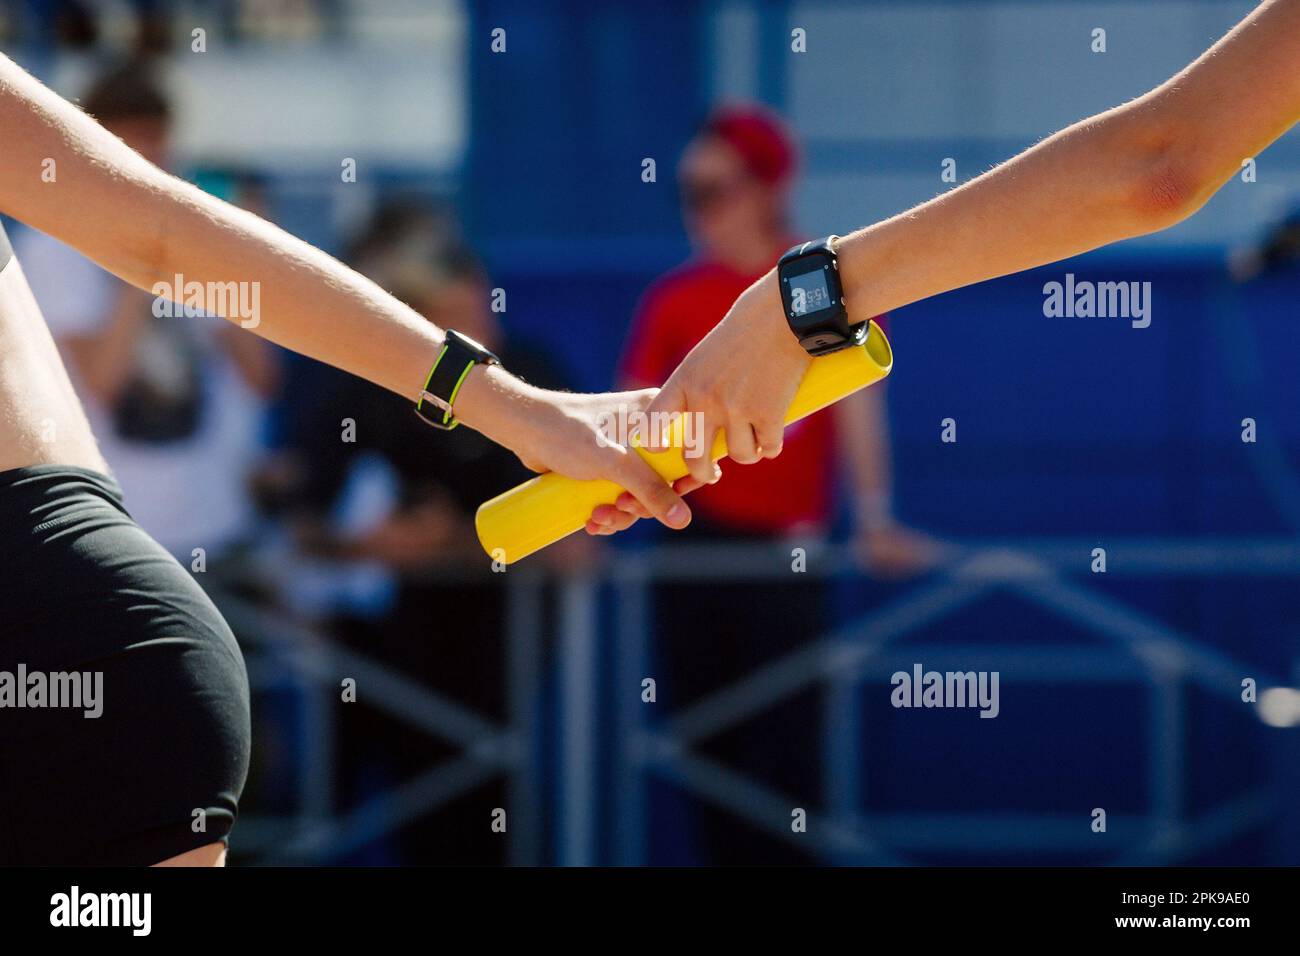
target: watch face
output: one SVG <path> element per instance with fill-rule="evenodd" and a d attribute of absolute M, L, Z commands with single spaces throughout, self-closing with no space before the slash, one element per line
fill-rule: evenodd
<path fill-rule="evenodd" d="M 827 323 L 837 324 L 836 318 L 844 308 L 839 294 L 838 276 L 832 274 L 833 264 L 829 257 L 818 254 L 794 263 L 781 276 L 783 298 L 788 320 L 797 335 L 818 328 Z"/>
<path fill-rule="evenodd" d="M 790 309 L 796 317 L 822 311 L 831 307 L 835 304 L 829 290 L 825 268 L 819 267 L 812 271 L 788 277 L 788 284 Z"/>

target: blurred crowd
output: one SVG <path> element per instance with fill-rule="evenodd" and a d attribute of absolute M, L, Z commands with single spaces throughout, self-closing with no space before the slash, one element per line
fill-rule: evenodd
<path fill-rule="evenodd" d="M 179 320 L 155 314 L 152 297 L 120 282 L 64 245 L 28 229 L 16 233 L 17 252 L 134 516 L 211 591 L 247 647 L 282 623 L 351 648 L 492 722 L 508 720 L 505 576 L 493 573 L 474 536 L 473 517 L 479 503 L 529 477 L 515 457 L 467 428 L 435 434 L 412 413 L 408 399 L 282 350 L 215 317 Z M 610 317 L 629 328 L 621 361 L 610 382 L 630 389 L 657 385 L 798 236 L 789 213 L 800 166 L 800 147 L 780 117 L 752 105 L 726 105 L 707 116 L 682 151 L 676 174 L 683 225 L 694 249 L 689 261 L 647 285 L 635 315 Z M 894 513 L 886 388 L 869 389 L 789 430 L 782 457 L 750 467 L 725 466 L 723 482 L 694 494 L 690 543 L 810 544 L 843 533 L 863 572 L 887 579 L 922 574 L 943 559 L 944 545 L 898 520 Z M 452 207 L 413 194 L 380 195 L 343 245 L 343 259 L 438 326 L 458 329 L 499 353 L 508 369 L 539 386 L 564 389 L 575 380 L 559 355 L 512 332 L 498 308 L 494 277 L 460 229 Z M 681 581 L 659 584 L 650 604 L 662 701 L 669 710 L 689 705 L 831 627 L 835 612 L 825 579 L 792 576 L 781 581 Z M 153 59 L 175 41 L 169 3 L 136 0 L 113 8 L 132 24 L 124 60 L 106 65 L 78 97 L 84 108 L 150 160 L 273 222 L 278 217 L 273 191 L 257 169 L 177 169 L 172 150 L 174 107 Z M 333 810 L 356 806 L 454 751 L 362 705 L 337 724 L 341 755 L 331 783 Z M 739 734 L 711 745 L 712 756 L 791 793 L 818 775 L 819 708 L 806 700 L 765 713 Z M 350 863 L 504 862 L 502 846 L 480 825 L 482 800 L 471 807 L 455 803 L 353 853 Z M 252 814 L 292 813 L 292 778 L 301 765 L 299 714 L 272 691 L 256 698 L 257 763 L 245 804 Z M 653 863 L 772 861 L 772 852 L 734 819 L 704 815 L 685 797 L 659 794 L 654 812 L 672 816 L 674 838 L 655 845 Z M 0 39 L 20 38 L 28 48 L 112 49 L 117 35 L 97 4 L 76 0 L 29 0 L 0 7 Z M 236 37 L 323 36 L 336 29 L 345 9 L 341 0 L 234 0 L 194 4 Z M 554 578 L 594 568 L 610 545 L 577 535 L 542 553 L 529 564 Z M 1244 280 L 1296 261 L 1300 229 L 1294 216 L 1233 270 Z M 491 806 L 506 806 L 505 782 L 487 783 Z"/>
<path fill-rule="evenodd" d="M 190 569 L 241 630 L 239 605 L 346 643 L 480 713 L 499 715 L 502 703 L 503 577 L 492 572 L 474 536 L 473 515 L 478 503 L 530 477 L 514 456 L 466 427 L 436 435 L 413 414 L 409 400 L 318 363 L 293 356 L 215 316 L 177 319 L 155 308 L 154 298 L 119 281 L 69 247 L 37 231 L 22 228 L 16 237 L 17 253 L 75 382 L 104 454 L 141 525 Z M 400 197 L 381 204 L 349 244 L 344 259 L 435 323 L 458 328 L 498 352 L 507 366 L 535 385 L 564 389 L 567 376 L 549 355 L 525 343 L 504 338 L 485 266 L 465 244 L 451 215 L 433 205 Z M 172 168 L 173 104 L 150 56 L 142 53 L 104 70 L 79 97 L 83 108 L 159 167 Z M 427 762 L 430 755 L 392 726 L 374 726 L 371 713 L 341 727 L 345 756 L 337 789 L 342 803 L 360 799 Z M 257 714 L 261 759 L 277 764 L 262 776 L 269 803 L 288 785 L 284 759 L 293 760 L 293 712 L 272 701 Z M 260 176 L 249 170 L 207 169 L 194 176 L 200 186 L 267 219 L 275 218 Z M 586 560 L 589 545 L 579 537 L 545 556 L 552 566 L 572 567 Z M 401 855 L 383 861 L 426 859 L 417 834 L 404 834 Z M 456 856 L 441 829 L 438 860 Z M 249 812 L 260 811 L 256 767 Z"/>
<path fill-rule="evenodd" d="M 529 477 L 515 457 L 467 428 L 434 435 L 411 411 L 408 399 L 279 349 L 215 316 L 178 321 L 154 308 L 153 298 L 120 282 L 60 242 L 25 229 L 18 236 L 17 252 L 71 372 L 103 450 L 138 521 L 192 570 L 241 629 L 234 601 L 302 624 L 358 650 L 491 719 L 504 718 L 505 581 L 483 557 L 472 527 L 477 504 Z M 648 289 L 632 325 L 619 377 L 628 388 L 659 383 L 750 283 L 794 240 L 788 219 L 789 193 L 798 168 L 798 148 L 781 120 L 757 107 L 719 109 L 684 150 L 679 172 L 683 217 L 697 254 Z M 935 544 L 892 519 L 884 393 L 877 389 L 791 430 L 781 459 L 729 472 L 726 489 L 704 489 L 696 497 L 695 541 L 765 541 L 825 536 L 834 518 L 838 474 L 849 492 L 863 562 L 889 576 L 919 571 L 934 559 Z M 400 194 L 380 201 L 346 246 L 345 260 L 437 325 L 456 328 L 494 349 L 513 372 L 539 386 L 564 389 L 571 383 L 561 362 L 538 345 L 505 334 L 487 268 L 463 237 L 451 209 Z M 710 691 L 756 661 L 794 646 L 822 625 L 827 599 L 819 582 L 772 586 L 739 582 L 728 586 L 728 601 L 749 610 L 717 625 L 703 664 L 687 640 L 718 595 L 714 587 L 666 586 L 655 602 L 675 704 Z M 172 168 L 173 103 L 149 52 L 142 50 L 102 71 L 79 97 L 84 108 L 152 162 Z M 338 791 L 349 803 L 417 769 L 431 754 L 371 713 L 342 728 L 345 754 Z M 207 169 L 191 173 L 200 186 L 270 220 L 276 217 L 265 183 L 253 170 Z M 547 551 L 536 564 L 571 572 L 592 562 L 598 544 L 578 535 Z M 293 750 L 290 712 L 269 706 L 261 714 L 258 733 L 287 739 L 258 751 L 277 761 Z M 799 775 L 803 723 L 786 721 L 764 749 L 794 758 L 790 773 Z M 417 832 L 376 851 L 383 862 L 428 858 Z M 443 826 L 435 830 L 438 860 L 456 853 Z M 268 792 L 282 787 L 283 766 L 265 774 Z"/>
<path fill-rule="evenodd" d="M 347 0 L 183 0 L 118 0 L 112 4 L 90 0 L 8 0 L 0 5 L 0 41 L 19 41 L 30 47 L 75 50 L 121 48 L 159 53 L 167 51 L 181 26 L 175 14 L 183 11 L 195 22 L 209 23 L 220 30 L 231 42 L 266 40 L 301 40 L 333 36 L 340 30 L 348 7 Z"/>

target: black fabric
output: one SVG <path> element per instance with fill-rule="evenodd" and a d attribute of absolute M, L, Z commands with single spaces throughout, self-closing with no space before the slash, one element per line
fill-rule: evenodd
<path fill-rule="evenodd" d="M 480 503 L 532 476 L 513 454 L 467 426 L 436 432 L 414 415 L 410 400 L 325 366 L 312 365 L 312 377 L 285 392 L 310 399 L 288 423 L 308 481 L 297 502 L 317 514 L 326 513 L 337 497 L 349 468 L 359 455 L 372 454 L 386 461 L 396 474 L 403 508 L 438 505 L 467 523 Z M 359 652 L 397 668 L 408 677 L 491 720 L 507 720 L 509 660 L 506 641 L 507 575 L 494 574 L 477 544 L 468 537 L 441 552 L 443 559 L 457 563 L 462 571 L 453 581 L 439 581 L 439 571 L 415 570 L 402 574 L 393 608 L 380 621 L 347 619 L 334 622 L 343 640 Z M 494 779 L 403 828 L 399 838 L 379 839 L 338 862 L 366 865 L 418 864 L 477 865 L 506 863 L 505 843 L 474 823 L 482 806 L 505 806 L 506 788 Z M 383 783 L 409 779 L 430 765 L 454 756 L 442 741 L 434 741 L 364 704 L 348 711 L 340 726 L 339 778 L 341 790 L 352 803 L 374 799 Z M 540 388 L 565 388 L 569 379 L 549 354 L 515 343 L 498 351 L 507 370 Z M 543 597 L 542 633 L 552 632 L 553 601 Z M 355 425 L 355 442 L 340 442 L 340 426 L 346 420 Z"/>
<path fill-rule="evenodd" d="M 13 257 L 13 252 L 2 223 L 0 223 L 0 269 L 3 269 Z"/>
<path fill-rule="evenodd" d="M 129 517 L 115 481 L 88 469 L 45 465 L 0 472 L 0 548 L 6 570 L 0 576 L 0 681 L 7 673 L 11 695 L 21 666 L 28 673 L 101 673 L 100 716 L 87 718 L 85 708 L 16 707 L 11 696 L 0 708 L 0 865 L 148 865 L 228 837 L 248 768 L 250 733 L 247 675 L 241 653 L 223 618 L 191 576 Z M 195 832 L 194 820 L 203 819 L 206 830 Z"/>
<path fill-rule="evenodd" d="M 136 443 L 166 445 L 192 438 L 202 424 L 206 386 L 203 348 L 197 338 L 194 321 L 148 314 L 137 348 L 137 356 L 120 396 L 112 407 L 114 431 L 122 438 Z M 138 308 L 150 311 L 150 299 L 141 295 Z"/>
<path fill-rule="evenodd" d="M 298 392 L 312 396 L 312 402 L 293 427 L 296 448 L 311 463 L 301 499 L 318 509 L 327 508 L 342 487 L 347 472 L 359 455 L 374 452 L 390 463 L 400 478 L 403 505 L 427 501 L 430 494 L 447 496 L 466 514 L 471 516 L 480 503 L 534 476 L 511 452 L 470 428 L 461 427 L 449 432 L 434 431 L 413 412 L 411 399 L 388 392 L 366 381 L 328 367 L 320 367 L 318 376 L 295 387 Z M 500 350 L 501 359 L 511 373 L 542 389 L 566 389 L 568 378 L 545 353 L 529 347 L 514 345 Z M 342 421 L 355 421 L 355 442 L 339 442 Z"/>
<path fill-rule="evenodd" d="M 806 652 L 830 627 L 830 587 L 824 579 L 792 573 L 787 580 L 677 581 L 660 584 L 653 589 L 651 626 L 657 638 L 658 708 L 671 715 L 760 672 L 762 668 L 790 654 Z M 695 743 L 700 754 L 789 798 L 791 807 L 825 805 L 819 761 L 822 753 L 824 706 L 819 689 L 807 688 L 783 698 L 732 727 Z M 656 832 L 665 835 L 650 847 L 648 862 L 654 865 L 807 865 L 817 862 L 811 853 L 757 833 L 746 821 L 676 787 L 652 785 L 649 805 Z M 774 538 L 695 520 L 690 529 L 696 543 L 774 545 Z"/>

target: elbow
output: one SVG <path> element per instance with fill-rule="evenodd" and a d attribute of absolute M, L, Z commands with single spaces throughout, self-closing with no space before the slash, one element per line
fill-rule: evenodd
<path fill-rule="evenodd" d="M 110 270 L 130 284 L 152 294 L 159 284 L 170 286 L 177 270 L 173 261 L 174 249 L 173 238 L 178 231 L 175 222 L 175 190 L 173 177 L 149 166 L 135 182 L 136 190 L 131 199 L 132 214 L 122 218 L 117 222 L 116 254 Z"/>
<path fill-rule="evenodd" d="M 160 284 L 169 284 L 175 271 L 171 260 L 171 245 L 168 241 L 169 229 L 166 221 L 169 211 L 166 202 L 153 204 L 146 215 L 142 215 L 138 228 L 137 241 L 134 246 L 135 256 L 135 275 L 128 280 L 138 287 L 151 292 Z"/>
<path fill-rule="evenodd" d="M 1131 219 L 1134 235 L 1156 232 L 1180 223 L 1201 208 L 1219 185 L 1214 180 L 1214 172 L 1203 158 L 1205 152 L 1198 148 L 1196 129 L 1163 102 L 1157 101 L 1125 113 L 1125 122 L 1116 126 L 1116 135 L 1109 138 L 1110 145 L 1124 151 L 1118 166 L 1128 171 L 1122 199 L 1125 214 Z"/>
<path fill-rule="evenodd" d="M 1141 162 L 1127 197 L 1127 209 L 1139 234 L 1155 232 L 1174 226 L 1188 218 L 1203 206 L 1212 191 L 1193 164 L 1169 152 L 1163 152 Z"/>

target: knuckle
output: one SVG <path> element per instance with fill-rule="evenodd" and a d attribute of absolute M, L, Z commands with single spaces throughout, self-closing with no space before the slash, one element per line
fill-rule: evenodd
<path fill-rule="evenodd" d="M 645 475 L 637 466 L 637 462 L 631 461 L 626 456 L 614 470 L 614 478 L 635 496 L 640 497 L 637 493 L 639 489 L 644 489 L 646 481 Z"/>
<path fill-rule="evenodd" d="M 696 407 L 705 410 L 720 410 L 725 408 L 727 395 L 723 383 L 717 378 L 713 378 L 701 383 L 696 391 Z"/>

